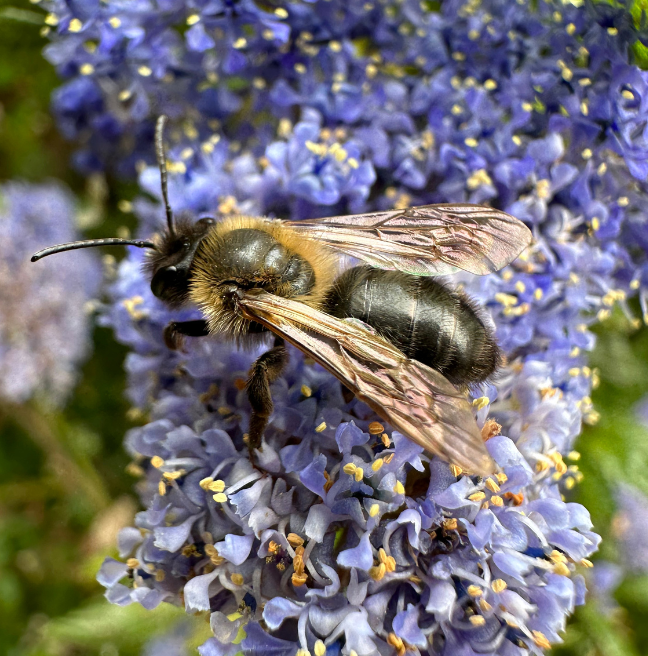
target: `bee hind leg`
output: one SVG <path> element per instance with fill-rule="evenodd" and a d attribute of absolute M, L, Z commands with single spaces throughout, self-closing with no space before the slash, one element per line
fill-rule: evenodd
<path fill-rule="evenodd" d="M 253 451 L 260 448 L 263 434 L 273 409 L 273 404 L 270 390 L 270 386 L 282 373 L 288 361 L 288 354 L 282 338 L 275 338 L 274 347 L 260 356 L 252 365 L 246 387 L 247 394 L 252 410 L 248 434 L 248 446 L 253 463 Z"/>
<path fill-rule="evenodd" d="M 198 337 L 210 335 L 207 321 L 203 320 L 192 320 L 194 321 L 171 322 L 165 327 L 163 335 L 166 346 L 172 350 L 177 350 L 181 348 L 183 344 L 185 336 Z"/>

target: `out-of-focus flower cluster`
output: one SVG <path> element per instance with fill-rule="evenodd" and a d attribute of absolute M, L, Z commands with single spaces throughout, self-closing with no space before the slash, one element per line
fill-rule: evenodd
<path fill-rule="evenodd" d="M 640 36 L 624 6 L 550 2 L 413 2 L 320 1 L 261 8 L 251 1 L 68 2 L 44 2 L 53 40 L 45 53 L 67 80 L 53 102 L 64 132 L 86 141 L 76 163 L 87 171 L 119 162 L 123 173 L 139 168 L 141 188 L 158 196 L 158 174 L 151 163 L 153 120 L 161 111 L 172 117 L 169 190 L 174 211 L 196 217 L 240 212 L 296 218 L 449 201 L 493 204 L 529 223 L 536 242 L 515 265 L 482 279 L 461 275 L 453 279 L 489 310 L 509 363 L 495 383 L 472 391 L 476 418 L 500 472 L 485 480 L 464 475 L 457 467 L 428 457 L 402 436 L 379 425 L 363 403 L 345 401 L 336 380 L 292 350 L 290 367 L 273 387 L 275 405 L 258 468 L 251 466 L 243 439 L 250 415 L 243 383 L 254 356 L 212 339 L 189 339 L 184 354 L 166 350 L 161 333 L 167 321 L 198 316 L 191 310 L 171 314 L 151 294 L 141 268 L 141 253 L 133 253 L 121 264 L 104 320 L 132 350 L 127 362 L 130 400 L 151 420 L 126 438 L 146 509 L 120 537 L 121 562 L 108 558 L 99 574 L 111 602 L 184 603 L 188 611 L 209 611 L 214 637 L 201 648 L 203 656 L 247 654 L 507 654 L 538 653 L 559 639 L 567 617 L 585 596 L 581 570 L 598 543 L 585 509 L 561 497 L 580 479 L 573 445 L 583 422 L 597 420 L 588 395 L 597 378 L 586 362 L 595 339 L 588 328 L 619 306 L 634 320 L 625 299 L 638 292 L 645 306 L 648 275 L 645 178 L 648 173 L 648 145 L 645 141 L 646 74 L 630 62 L 630 47 Z M 160 205 L 140 199 L 133 204 L 144 236 L 161 227 Z"/>
<path fill-rule="evenodd" d="M 55 403 L 63 401 L 76 381 L 77 367 L 89 352 L 91 323 L 87 305 L 97 294 L 102 275 L 97 254 L 83 253 L 81 258 L 63 254 L 57 259 L 47 259 L 35 264 L 30 262 L 31 255 L 45 246 L 73 240 L 78 237 L 74 224 L 75 206 L 71 193 L 57 182 L 37 185 L 9 181 L 0 186 L 0 399 L 13 403 L 21 403 L 38 394 Z"/>

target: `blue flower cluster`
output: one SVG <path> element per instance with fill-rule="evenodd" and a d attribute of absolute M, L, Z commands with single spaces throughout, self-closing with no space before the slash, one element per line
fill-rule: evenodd
<path fill-rule="evenodd" d="M 66 255 L 55 261 L 45 260 L 37 265 L 30 262 L 31 254 L 46 246 L 79 238 L 74 224 L 75 206 L 71 193 L 57 182 L 38 185 L 16 182 L 0 184 L 0 296 L 2 303 L 0 314 L 0 400 L 11 403 L 22 403 L 37 395 L 58 404 L 66 398 L 77 378 L 77 368 L 90 351 L 91 303 L 97 293 L 102 276 L 97 254 L 83 253 L 81 258 Z"/>
<path fill-rule="evenodd" d="M 249 420 L 249 406 L 243 389 L 248 369 L 257 352 L 243 353 L 212 339 L 190 339 L 186 353 L 168 352 L 162 341 L 162 328 L 173 317 L 151 294 L 141 273 L 141 253 L 133 253 L 122 265 L 105 321 L 114 326 L 119 338 L 135 348 L 128 360 L 132 401 L 150 408 L 150 422 L 127 435 L 127 448 L 134 458 L 131 469 L 143 477 L 138 489 L 147 509 L 137 515 L 136 527 L 123 529 L 118 547 L 125 562 L 107 559 L 98 577 L 112 603 L 139 602 L 149 609 L 164 601 L 184 604 L 188 612 L 210 611 L 214 636 L 201 649 L 202 655 L 264 653 L 269 649 L 291 656 L 297 650 L 365 655 L 380 653 L 427 653 L 432 648 L 451 654 L 460 646 L 484 653 L 514 653 L 545 648 L 559 639 L 566 618 L 585 595 L 579 568 L 598 545 L 587 511 L 577 504 L 563 502 L 560 492 L 579 473 L 565 465 L 557 444 L 568 449 L 581 427 L 579 405 L 553 386 L 550 364 L 530 359 L 489 392 L 500 396 L 489 411 L 489 398 L 476 398 L 475 413 L 490 452 L 500 467 L 498 475 L 482 480 L 466 476 L 456 467 L 422 454 L 422 449 L 394 431 L 389 435 L 362 402 L 345 402 L 336 379 L 292 351 L 289 369 L 273 387 L 275 407 L 256 469 L 251 465 L 243 439 Z M 511 437 L 500 435 L 495 415 Z"/>
<path fill-rule="evenodd" d="M 170 313 L 151 295 L 138 252 L 123 260 L 102 320 L 132 349 L 127 361 L 130 400 L 149 422 L 126 437 L 145 510 L 120 537 L 121 562 L 108 558 L 98 576 L 115 604 L 183 603 L 189 612 L 209 612 L 214 636 L 200 649 L 203 656 L 270 653 L 292 655 L 537 654 L 559 640 L 567 618 L 585 596 L 581 570 L 598 543 L 585 509 L 562 498 L 580 479 L 573 445 L 583 422 L 597 421 L 589 394 L 597 379 L 586 358 L 595 338 L 588 328 L 619 306 L 636 323 L 626 299 L 637 293 L 648 317 L 648 246 L 645 214 L 648 143 L 644 136 L 648 76 L 631 63 L 631 46 L 642 36 L 623 5 L 495 0 L 371 2 L 328 0 L 261 7 L 250 0 L 48 1 L 46 22 L 53 38 L 45 53 L 67 80 L 54 96 L 54 107 L 65 134 L 85 140 L 76 163 L 86 171 L 118 162 L 123 174 L 138 169 L 142 189 L 159 198 L 158 172 L 151 166 L 153 122 L 160 111 L 172 117 L 169 193 L 174 211 L 192 217 L 245 213 L 301 218 L 439 202 L 489 203 L 506 210 L 531 225 L 536 241 L 514 265 L 486 278 L 458 275 L 453 279 L 490 312 L 508 363 L 495 383 L 471 391 L 475 416 L 499 474 L 485 479 L 467 476 L 458 467 L 429 457 L 402 436 L 379 424 L 364 404 L 344 399 L 336 380 L 292 349 L 290 366 L 273 387 L 275 406 L 257 469 L 251 466 L 243 439 L 250 416 L 243 383 L 254 356 L 212 339 L 187 339 L 186 352 L 169 352 L 161 339 L 167 321 L 196 317 L 195 310 Z M 161 227 L 160 204 L 139 198 L 133 204 L 144 237 Z"/>

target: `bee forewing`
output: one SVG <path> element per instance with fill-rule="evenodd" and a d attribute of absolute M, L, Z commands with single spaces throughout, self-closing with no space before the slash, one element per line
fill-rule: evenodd
<path fill-rule="evenodd" d="M 391 425 L 427 450 L 471 473 L 486 475 L 493 472 L 495 466 L 486 449 L 467 400 L 442 374 L 414 360 L 408 359 L 402 352 L 378 335 L 369 327 L 357 320 L 340 320 L 299 302 L 265 293 L 246 292 L 239 301 L 245 317 L 262 324 L 291 343 L 325 367 Z"/>
<path fill-rule="evenodd" d="M 399 210 L 298 221 L 285 222 L 308 238 L 321 241 L 333 248 L 380 268 L 394 269 L 417 275 L 445 275 L 461 269 L 477 275 L 484 275 L 499 270 L 514 260 L 532 240 L 532 233 L 521 221 L 499 210 L 483 206 L 467 204 L 441 204 L 415 207 Z"/>

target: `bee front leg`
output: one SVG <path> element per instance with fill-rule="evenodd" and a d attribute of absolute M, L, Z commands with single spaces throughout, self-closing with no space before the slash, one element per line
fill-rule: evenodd
<path fill-rule="evenodd" d="M 288 361 L 288 353 L 285 347 L 283 339 L 276 337 L 273 348 L 260 356 L 252 365 L 246 387 L 248 397 L 252 410 L 248 434 L 248 447 L 253 461 L 253 450 L 261 447 L 263 433 L 273 409 L 270 386 L 282 373 Z"/>
<path fill-rule="evenodd" d="M 203 320 L 192 320 L 194 321 L 175 322 L 171 322 L 165 327 L 163 335 L 166 346 L 172 350 L 178 350 L 183 346 L 184 336 L 198 337 L 210 335 L 207 321 Z"/>

